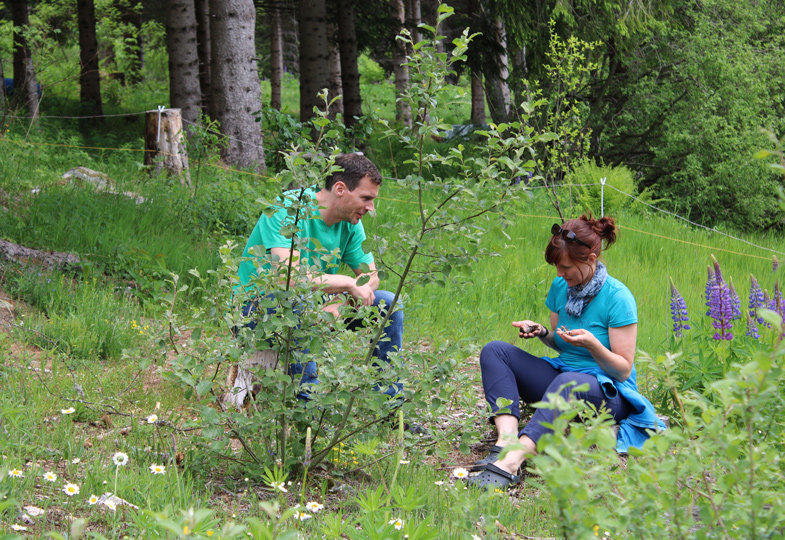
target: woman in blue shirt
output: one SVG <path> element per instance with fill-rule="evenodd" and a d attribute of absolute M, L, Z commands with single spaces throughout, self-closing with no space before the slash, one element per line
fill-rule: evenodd
<path fill-rule="evenodd" d="M 505 342 L 495 341 L 486 345 L 481 352 L 480 361 L 485 396 L 493 412 L 498 438 L 488 455 L 472 466 L 481 473 L 469 479 L 470 485 L 503 488 L 520 481 L 518 472 L 527 455 L 535 453 L 538 439 L 550 430 L 542 425 L 554 421 L 554 410 L 538 409 L 523 429 L 519 431 L 520 400 L 530 403 L 547 400 L 547 393 L 559 393 L 569 399 L 570 388 L 559 389 L 566 384 L 588 385 L 589 390 L 573 393 L 574 397 L 607 409 L 620 426 L 617 450 L 624 452 L 630 446 L 640 446 L 648 435 L 648 430 L 665 428 L 658 420 L 650 403 L 637 392 L 636 374 L 633 363 L 637 336 L 637 309 L 634 297 L 625 285 L 609 275 L 599 257 L 602 249 L 610 246 L 616 240 L 616 227 L 612 217 L 596 219 L 584 215 L 551 228 L 552 235 L 545 252 L 545 260 L 556 267 L 557 274 L 547 295 L 546 304 L 550 311 L 549 327 L 529 319 L 512 322 L 523 339 L 539 338 L 542 342 L 559 353 L 555 358 L 537 357 Z M 511 450 L 499 461 L 498 456 L 504 446 L 517 440 L 525 449 Z M 496 415 L 498 398 L 510 399 L 509 411 Z"/>

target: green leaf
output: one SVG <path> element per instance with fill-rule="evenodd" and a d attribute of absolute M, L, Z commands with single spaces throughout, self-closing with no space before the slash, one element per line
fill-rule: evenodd
<path fill-rule="evenodd" d="M 368 274 L 364 274 L 357 278 L 356 283 L 358 286 L 362 286 L 366 284 L 370 281 L 370 277 Z"/>
<path fill-rule="evenodd" d="M 204 395 L 211 389 L 212 385 L 212 380 L 204 380 L 199 382 L 196 386 L 196 392 L 199 397 Z"/>

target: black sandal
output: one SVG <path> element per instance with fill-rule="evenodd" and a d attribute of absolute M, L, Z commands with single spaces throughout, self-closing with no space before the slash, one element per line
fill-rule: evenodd
<path fill-rule="evenodd" d="M 471 477 L 467 480 L 467 484 L 474 487 L 483 488 L 491 488 L 503 490 L 519 483 L 522 479 L 522 475 L 514 475 L 492 464 L 487 464 L 479 475 Z"/>
<path fill-rule="evenodd" d="M 491 464 L 497 461 L 498 457 L 503 449 L 503 447 L 494 445 L 489 449 L 489 453 L 484 457 L 474 463 L 469 469 L 470 472 L 474 472 L 483 470 L 487 464 Z"/>

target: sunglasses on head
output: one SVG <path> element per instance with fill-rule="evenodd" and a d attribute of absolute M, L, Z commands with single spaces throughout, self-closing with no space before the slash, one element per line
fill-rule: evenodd
<path fill-rule="evenodd" d="M 586 243 L 578 238 L 574 232 L 570 230 L 564 229 L 558 224 L 554 223 L 551 228 L 551 232 L 553 236 L 561 236 L 565 241 L 570 242 L 575 242 L 589 249 L 592 247 Z"/>

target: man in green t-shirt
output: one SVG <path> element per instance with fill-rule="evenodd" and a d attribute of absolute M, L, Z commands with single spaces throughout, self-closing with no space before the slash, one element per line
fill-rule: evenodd
<path fill-rule="evenodd" d="M 365 306 L 391 305 L 394 296 L 390 291 L 378 290 L 379 282 L 373 255 L 363 250 L 362 244 L 366 237 L 361 219 L 367 212 L 374 210 L 374 201 L 378 195 L 382 179 L 380 173 L 368 158 L 358 153 L 337 155 L 334 163 L 342 168 L 327 178 L 324 187 L 317 192 L 315 187 L 305 191 L 312 204 L 307 216 L 298 222 L 297 237 L 307 243 L 306 249 L 292 251 L 292 239 L 283 235 L 281 229 L 292 221 L 286 207 L 281 207 L 271 216 L 262 213 L 249 238 L 242 255 L 243 260 L 238 269 L 239 283 L 236 288 L 252 288 L 250 282 L 257 273 L 253 258 L 261 261 L 260 253 L 273 255 L 283 264 L 287 264 L 291 253 L 297 264 L 307 264 L 314 270 L 309 279 L 328 294 L 347 294 Z M 401 348 L 403 328 L 403 311 L 399 309 L 393 312 L 375 353 L 377 359 L 388 362 L 388 352 Z M 303 372 L 302 384 L 317 384 L 315 361 L 310 361 L 304 366 L 292 365 L 293 373 Z M 336 273 L 341 262 L 346 263 L 354 272 L 354 277 Z M 324 308 L 338 316 L 337 304 L 327 303 Z M 396 394 L 402 385 L 398 383 L 384 391 L 391 395 Z M 253 302 L 248 302 L 242 310 L 248 316 L 253 309 Z M 324 256 L 331 253 L 338 253 L 338 258 Z M 297 197 L 284 197 L 289 200 Z"/>

